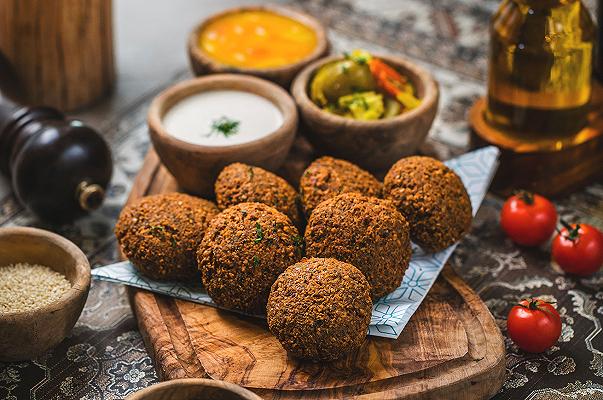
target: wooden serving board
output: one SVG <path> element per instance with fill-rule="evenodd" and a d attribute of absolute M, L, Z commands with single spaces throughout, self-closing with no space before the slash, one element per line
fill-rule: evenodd
<path fill-rule="evenodd" d="M 505 353 L 502 336 L 486 306 L 472 290 L 447 266 L 401 335 L 397 340 L 369 336 L 359 351 L 333 363 L 319 363 L 303 362 L 289 357 L 269 331 L 264 320 L 244 317 L 207 306 L 163 296 L 137 289 L 129 288 L 131 305 L 137 317 L 140 330 L 161 378 L 166 380 L 190 377 L 206 377 L 233 382 L 249 389 L 266 399 L 325 399 L 329 398 L 388 399 L 485 399 L 495 394 L 503 384 L 505 372 Z M 155 152 L 151 149 L 136 180 L 128 202 L 147 195 L 178 190 L 174 179 L 161 164 Z M 297 168 L 291 165 L 289 172 Z"/>

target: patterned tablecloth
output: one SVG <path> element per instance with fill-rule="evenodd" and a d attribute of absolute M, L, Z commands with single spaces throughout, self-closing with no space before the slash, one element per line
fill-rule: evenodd
<path fill-rule="evenodd" d="M 546 353 L 538 355 L 526 355 L 507 340 L 507 379 L 496 399 L 603 399 L 603 273 L 584 279 L 568 277 L 552 268 L 548 249 L 520 249 L 505 238 L 498 226 L 498 216 L 502 200 L 489 194 L 475 219 L 472 232 L 464 239 L 452 258 L 453 267 L 479 294 L 489 307 L 504 334 L 506 314 L 512 305 L 522 298 L 537 295 L 557 303 L 563 322 L 561 341 Z M 463 152 L 467 149 L 468 131 L 465 115 L 473 101 L 484 92 L 489 17 L 499 3 L 493 0 L 309 0 L 295 4 L 321 19 L 330 29 L 330 36 L 336 50 L 360 48 L 387 53 L 403 54 L 421 63 L 432 71 L 440 83 L 442 94 L 440 111 L 429 139 L 421 151 L 444 159 Z M 132 392 L 156 382 L 157 378 L 129 307 L 123 286 L 94 281 L 85 309 L 72 334 L 59 347 L 31 362 L 0 364 L 0 399 L 122 399 Z M 112 147 L 116 163 L 108 200 L 100 211 L 72 225 L 60 227 L 44 226 L 17 204 L 8 190 L 7 182 L 0 182 L 0 225 L 29 225 L 50 229 L 73 240 L 86 252 L 93 266 L 108 264 L 118 259 L 112 228 L 149 145 L 144 119 L 151 93 L 122 116 L 115 116 L 104 132 Z M 603 229 L 603 182 L 598 182 L 569 197 L 558 200 L 557 205 L 561 215 L 570 220 L 579 219 Z M 189 75 L 183 64 L 179 80 Z M 166 77 L 166 86 L 174 78 Z"/>

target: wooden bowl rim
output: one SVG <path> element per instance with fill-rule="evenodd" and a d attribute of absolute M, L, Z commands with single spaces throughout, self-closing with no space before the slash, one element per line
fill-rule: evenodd
<path fill-rule="evenodd" d="M 144 400 L 146 396 L 158 391 L 165 389 L 180 387 L 200 386 L 216 388 L 223 388 L 232 392 L 247 400 L 262 400 L 262 398 L 245 388 L 230 382 L 199 378 L 182 378 L 158 383 L 133 393 L 126 398 L 126 400 Z"/>
<path fill-rule="evenodd" d="M 253 76 L 241 74 L 213 74 L 205 76 L 189 79 L 171 86 L 162 92 L 153 99 L 148 112 L 147 121 L 149 127 L 161 141 L 170 145 L 188 152 L 219 154 L 236 152 L 273 142 L 287 136 L 295 134 L 298 119 L 297 108 L 293 99 L 283 88 L 269 81 Z M 195 144 L 179 139 L 167 132 L 163 125 L 162 120 L 169 109 L 166 104 L 175 104 L 187 96 L 192 90 L 199 94 L 210 85 L 217 84 L 227 91 L 233 83 L 243 85 L 235 90 L 245 91 L 263 97 L 277 107 L 283 115 L 283 121 L 280 127 L 266 135 L 248 142 L 223 146 L 211 146 Z M 274 99 L 268 97 L 265 93 L 269 93 Z M 210 90 L 220 90 L 211 86 Z M 254 88 L 258 91 L 247 90 Z"/>
<path fill-rule="evenodd" d="M 77 302 L 81 296 L 81 294 L 89 289 L 91 282 L 91 271 L 89 262 L 86 256 L 79 247 L 69 240 L 59 235 L 49 231 L 41 229 L 29 227 L 5 227 L 0 229 L 0 238 L 12 236 L 20 236 L 24 238 L 35 238 L 40 239 L 47 243 L 51 246 L 60 248 L 72 257 L 74 262 L 75 276 L 74 282 L 71 283 L 71 288 L 57 300 L 42 307 L 27 311 L 6 313 L 0 313 L 0 321 L 9 321 L 15 323 L 33 321 L 38 315 L 53 313 L 64 309 L 68 305 Z"/>
<path fill-rule="evenodd" d="M 357 120 L 326 112 L 313 102 L 308 95 L 308 82 L 318 68 L 330 62 L 343 59 L 342 55 L 333 55 L 322 58 L 308 65 L 297 75 L 292 84 L 291 91 L 296 102 L 303 113 L 310 112 L 331 125 L 344 125 L 355 128 L 387 128 L 393 125 L 405 123 L 414 119 L 436 107 L 439 96 L 439 89 L 437 83 L 429 71 L 406 58 L 390 55 L 374 54 L 372 56 L 381 59 L 406 75 L 409 71 L 413 76 L 407 76 L 413 83 L 416 88 L 418 79 L 424 87 L 425 93 L 420 97 L 421 103 L 417 108 L 389 118 L 367 121 Z"/>
<path fill-rule="evenodd" d="M 285 73 L 291 72 L 316 59 L 327 52 L 328 48 L 328 42 L 326 30 L 319 20 L 308 14 L 293 8 L 272 4 L 267 4 L 263 5 L 254 5 L 234 7 L 227 9 L 211 15 L 198 24 L 191 32 L 187 41 L 189 54 L 198 61 L 211 66 L 211 69 L 218 71 L 237 71 L 241 73 L 253 75 L 267 75 Z M 313 51 L 305 57 L 295 62 L 278 67 L 262 68 L 254 68 L 233 66 L 219 62 L 203 51 L 198 45 L 198 38 L 203 29 L 211 22 L 224 16 L 245 11 L 266 11 L 290 18 L 308 27 L 314 31 L 317 39 L 317 43 Z"/>

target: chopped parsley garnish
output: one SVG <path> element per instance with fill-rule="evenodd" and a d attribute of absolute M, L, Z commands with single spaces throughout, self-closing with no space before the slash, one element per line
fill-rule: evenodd
<path fill-rule="evenodd" d="M 254 241 L 255 243 L 259 243 L 263 238 L 263 233 L 262 228 L 259 222 L 256 222 L 255 229 L 256 227 L 256 237 Z"/>
<path fill-rule="evenodd" d="M 211 129 L 209 133 L 204 136 L 207 137 L 214 135 L 222 135 L 227 138 L 236 134 L 239 132 L 240 121 L 234 120 L 224 116 L 212 121 Z"/>
<path fill-rule="evenodd" d="M 256 268 L 259 266 L 260 262 L 260 260 L 258 256 L 256 255 L 254 255 L 253 260 L 253 267 Z"/>

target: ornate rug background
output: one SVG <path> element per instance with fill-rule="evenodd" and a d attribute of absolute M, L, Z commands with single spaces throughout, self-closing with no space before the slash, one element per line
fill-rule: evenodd
<path fill-rule="evenodd" d="M 549 253 L 544 249 L 519 249 L 505 238 L 498 227 L 498 215 L 502 201 L 490 194 L 486 199 L 474 223 L 472 232 L 460 245 L 452 258 L 453 267 L 484 299 L 505 334 L 505 317 L 511 306 L 521 298 L 538 295 L 557 303 L 563 320 L 563 330 L 560 345 L 541 355 L 526 355 L 507 340 L 507 381 L 496 399 L 603 399 L 603 273 L 582 280 L 568 277 L 551 268 Z M 399 53 L 418 61 L 431 70 L 440 82 L 442 94 L 440 111 L 429 139 L 421 151 L 445 159 L 467 150 L 468 134 L 465 113 L 474 100 L 484 93 L 489 18 L 500 2 L 492 0 L 372 0 L 309 0 L 293 4 L 321 19 L 330 29 L 330 35 L 335 51 L 361 47 L 372 51 Z M 124 287 L 102 282 L 93 282 L 86 308 L 71 336 L 56 349 L 32 362 L 0 364 L 0 399 L 122 399 L 131 393 L 157 381 L 151 361 L 146 352 L 129 307 Z M 149 146 L 145 123 L 146 111 L 154 90 L 105 127 L 104 133 L 111 144 L 115 159 L 115 171 L 107 202 L 100 211 L 70 226 L 52 227 L 41 224 L 19 206 L 10 193 L 0 199 L 0 225 L 31 225 L 53 230 L 71 239 L 85 251 L 93 266 L 105 265 L 118 259 L 112 228 Z M 579 219 L 603 229 L 603 182 L 599 182 L 557 203 L 561 215 L 569 219 Z M 184 66 L 180 74 L 166 78 L 161 87 L 190 76 Z"/>

